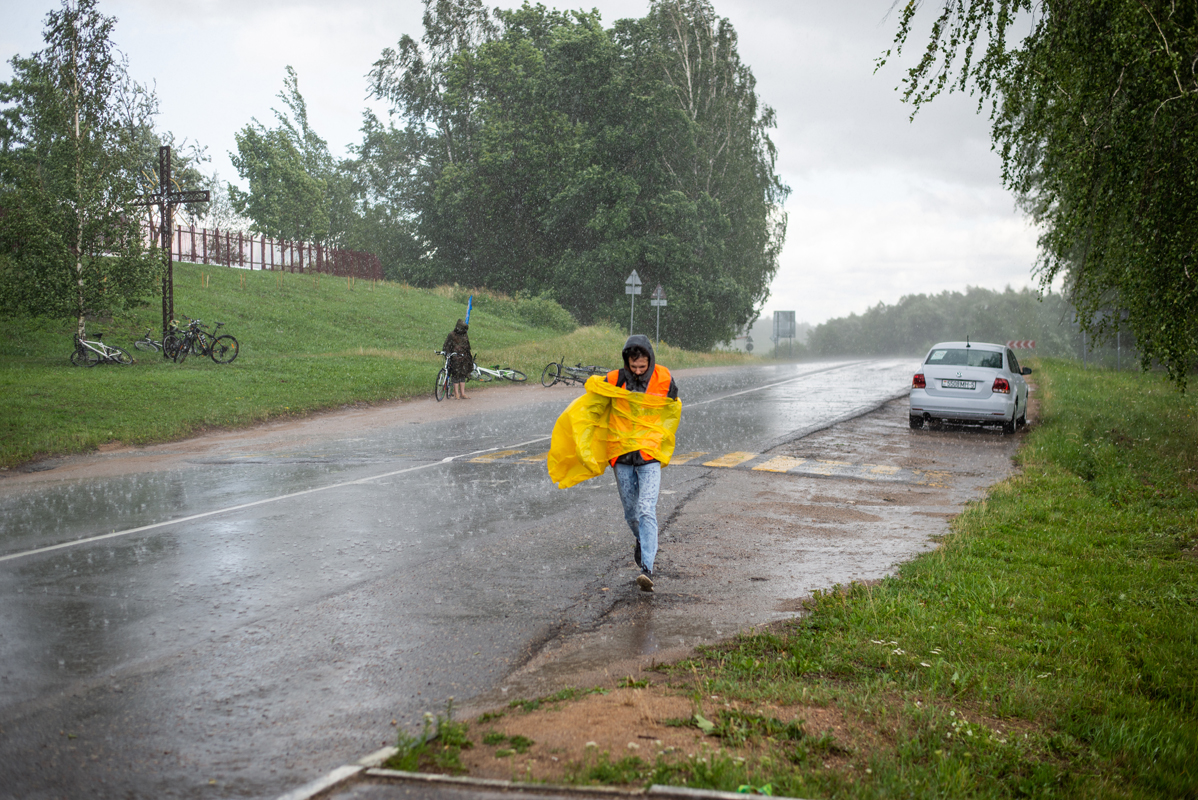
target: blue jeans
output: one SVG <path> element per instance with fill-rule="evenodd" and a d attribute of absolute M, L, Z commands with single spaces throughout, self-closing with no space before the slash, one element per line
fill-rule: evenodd
<path fill-rule="evenodd" d="M 644 570 L 651 573 L 658 546 L 658 528 L 656 509 L 660 485 L 661 463 L 651 462 L 640 466 L 635 466 L 617 463 L 614 467 L 620 498 L 624 508 L 625 518 L 640 546 L 641 563 Z"/>

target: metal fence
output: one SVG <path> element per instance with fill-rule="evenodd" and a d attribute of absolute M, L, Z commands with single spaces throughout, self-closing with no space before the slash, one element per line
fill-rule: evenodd
<path fill-rule="evenodd" d="M 296 273 L 317 273 L 380 280 L 383 276 L 380 258 L 369 253 L 308 243 L 277 239 L 240 232 L 213 230 L 190 226 L 176 228 L 172 237 L 172 256 L 174 260 L 203 264 L 211 264 L 261 270 L 278 270 Z M 148 242 L 153 235 L 147 227 L 146 236 Z"/>

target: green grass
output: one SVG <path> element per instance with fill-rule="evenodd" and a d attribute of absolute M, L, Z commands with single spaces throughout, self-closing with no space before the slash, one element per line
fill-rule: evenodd
<path fill-rule="evenodd" d="M 85 452 L 112 441 L 136 445 L 173 440 L 211 429 L 230 428 L 362 402 L 370 403 L 429 394 L 442 361 L 434 355 L 457 318 L 465 316 L 465 298 L 473 291 L 451 286 L 426 291 L 394 283 L 349 282 L 342 278 L 176 264 L 175 313 L 225 323 L 223 330 L 240 340 L 238 361 L 224 367 L 194 356 L 179 366 L 131 347 L 149 328 L 160 329 L 160 305 L 111 320 L 89 323 L 88 332 L 104 331 L 104 341 L 128 350 L 137 360 L 132 367 L 71 368 L 73 323 L 0 317 L 0 336 L 6 345 L 0 359 L 0 391 L 5 399 L 0 416 L 0 468 L 8 468 L 40 456 Z M 503 364 L 526 372 L 536 382 L 545 364 L 559 358 L 614 367 L 625 336 L 615 328 L 591 327 L 571 329 L 560 308 L 539 298 L 513 299 L 478 291 L 471 319 L 470 341 L 481 365 Z M 659 360 L 673 368 L 750 361 L 735 354 L 691 353 L 663 345 Z"/>
<path fill-rule="evenodd" d="M 606 690 L 597 687 L 587 688 L 567 687 L 551 695 L 529 699 L 517 699 L 510 701 L 508 707 L 513 709 L 517 709 L 526 713 L 538 710 L 544 706 L 553 706 L 563 703 L 576 700 L 591 694 L 606 694 Z"/>
<path fill-rule="evenodd" d="M 453 697 L 447 701 L 446 713 L 442 715 L 425 714 L 422 734 L 414 736 L 401 731 L 398 735 L 396 753 L 383 763 L 384 768 L 412 772 L 426 771 L 459 774 L 465 770 L 461 762 L 461 752 L 473 747 L 473 741 L 468 738 L 468 724 L 453 721 Z"/>
<path fill-rule="evenodd" d="M 680 678 L 695 680 L 694 697 L 714 695 L 741 705 L 814 705 L 836 710 L 846 722 L 836 741 L 779 729 L 777 720 L 714 711 L 703 720 L 714 749 L 706 760 L 639 766 L 627 760 L 589 764 L 584 777 L 630 783 L 668 779 L 718 789 L 770 783 L 774 794 L 804 797 L 902 798 L 1198 798 L 1198 402 L 1168 387 L 1159 376 L 1083 370 L 1071 364 L 1050 361 L 1037 370 L 1042 422 L 1031 431 L 1019 455 L 1020 473 L 991 489 L 986 500 L 968 506 L 937 550 L 904 565 L 896 575 L 871 586 L 856 584 L 816 595 L 809 615 L 768 632 L 744 636 L 670 669 Z M 731 740 L 756 739 L 758 755 L 741 764 L 718 749 Z"/>

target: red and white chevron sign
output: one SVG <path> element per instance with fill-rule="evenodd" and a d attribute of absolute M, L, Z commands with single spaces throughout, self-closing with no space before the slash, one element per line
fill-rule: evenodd
<path fill-rule="evenodd" d="M 1035 345 L 1035 340 L 1011 340 L 1006 343 L 1007 347 L 1014 349 L 1034 349 Z"/>

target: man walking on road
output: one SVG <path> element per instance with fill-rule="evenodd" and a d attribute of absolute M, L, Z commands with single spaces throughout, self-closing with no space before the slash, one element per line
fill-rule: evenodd
<path fill-rule="evenodd" d="M 661 463 L 649 453 L 637 448 L 622 453 L 611 459 L 626 520 L 635 538 L 634 558 L 642 573 L 636 579 L 641 591 L 653 592 L 653 567 L 658 547 L 658 526 L 656 512 L 660 486 Z M 678 390 L 669 370 L 656 362 L 652 344 L 646 336 L 637 334 L 629 337 L 622 351 L 624 367 L 607 373 L 607 382 L 632 392 L 677 399 Z M 629 401 L 614 399 L 613 405 Z"/>

